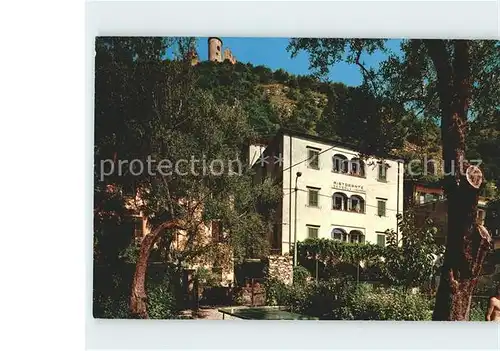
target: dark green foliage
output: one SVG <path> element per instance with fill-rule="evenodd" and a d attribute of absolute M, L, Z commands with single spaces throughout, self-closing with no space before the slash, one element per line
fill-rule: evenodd
<path fill-rule="evenodd" d="M 314 282 L 302 285 L 287 286 L 275 280 L 266 282 L 266 293 L 270 292 L 272 296 L 267 303 L 288 307 L 293 311 L 328 320 L 405 320 L 409 321 L 430 320 L 432 301 L 427 297 L 421 294 L 414 294 L 398 289 L 375 288 L 367 284 L 358 284 L 341 280 L 333 280 Z"/>
<path fill-rule="evenodd" d="M 473 297 L 472 304 L 471 302 L 470 317 L 469 321 L 485 321 L 486 319 L 486 312 L 488 308 L 489 298 L 490 297 L 476 298 Z"/>
<path fill-rule="evenodd" d="M 453 53 L 456 40 L 429 40 L 407 39 L 399 41 L 399 51 L 393 50 L 386 39 L 291 38 L 288 49 L 293 57 L 302 51 L 308 52 L 310 67 L 318 77 L 324 77 L 335 64 L 343 61 L 357 66 L 364 77 L 361 87 L 375 104 L 368 98 L 366 108 L 362 105 L 360 112 L 361 119 L 368 118 L 367 123 L 374 122 L 375 129 L 360 129 L 360 133 L 368 140 L 373 140 L 367 144 L 377 145 L 377 135 L 384 135 L 383 130 L 389 132 L 385 142 L 391 144 L 399 149 L 397 135 L 405 135 L 405 140 L 425 148 L 425 153 L 431 154 L 433 149 L 439 149 L 441 137 L 437 121 L 441 118 L 440 97 L 438 91 L 438 74 L 430 52 L 436 43 L 441 44 L 444 52 L 449 56 Z M 467 42 L 469 55 L 468 66 L 470 73 L 470 100 L 467 106 L 467 118 L 471 124 L 466 137 L 467 159 L 479 159 L 483 161 L 481 166 L 487 179 L 500 185 L 500 153 L 498 140 L 500 131 L 499 119 L 500 107 L 500 41 L 490 40 L 472 40 Z M 376 52 L 386 57 L 378 67 L 364 66 L 364 58 Z M 407 158 L 420 159 L 418 154 L 409 154 Z M 395 142 L 390 141 L 393 132 L 396 137 Z M 434 176 L 422 180 L 436 180 Z M 356 124 L 356 118 L 348 122 Z M 378 111 L 377 115 L 371 112 Z"/>
<path fill-rule="evenodd" d="M 113 266 L 94 266 L 94 275 L 93 314 L 94 318 L 114 319 L 126 319 L 131 318 L 129 306 L 131 283 L 134 272 L 135 266 L 131 264 L 121 264 Z M 149 268 L 146 284 L 146 288 L 148 292 L 148 310 L 151 318 L 156 319 L 171 319 L 176 317 L 178 311 L 182 306 L 182 302 L 180 297 L 176 296 L 177 292 L 174 289 L 173 283 L 175 275 L 174 271 L 167 267 L 155 265 Z"/>
<path fill-rule="evenodd" d="M 172 282 L 168 279 L 171 277 L 166 276 L 162 280 L 155 282 L 148 280 L 146 284 L 146 288 L 148 292 L 148 311 L 150 319 L 171 319 L 177 317 L 178 308 L 182 306 L 173 289 Z"/>
<path fill-rule="evenodd" d="M 311 303 L 311 297 L 314 291 L 315 284 L 294 281 L 293 285 L 286 285 L 281 281 L 274 278 L 266 280 L 265 284 L 266 294 L 266 304 L 271 305 L 284 306 L 289 307 L 292 311 L 301 312 L 307 310 Z"/>
<path fill-rule="evenodd" d="M 304 285 L 311 276 L 308 270 L 302 266 L 298 266 L 293 268 L 293 280 L 295 284 L 300 285 Z"/>
<path fill-rule="evenodd" d="M 431 278 L 437 273 L 438 267 L 436 264 L 437 258 L 444 253 L 444 248 L 436 243 L 435 236 L 437 229 L 432 226 L 432 221 L 428 221 L 424 227 L 415 227 L 414 212 L 410 207 L 403 216 L 399 217 L 400 236 L 399 239 L 394 231 L 389 231 L 387 237 L 387 243 L 385 257 L 385 266 L 384 271 L 390 283 L 397 286 L 402 286 L 409 288 L 422 286 L 430 281 Z"/>
<path fill-rule="evenodd" d="M 182 60 L 163 60 L 161 53 L 151 50 L 147 63 L 136 57 L 135 48 L 168 45 L 160 39 L 152 38 L 146 42 L 126 38 L 122 43 L 118 39 L 98 38 L 96 45 L 95 162 L 95 252 L 99 259 L 125 259 L 133 262 L 137 248 L 132 246 L 131 230 L 123 225 L 123 218 L 130 214 L 125 210 L 121 190 L 129 188 L 140 189 L 143 202 L 137 210 L 147 217 L 152 227 L 174 217 L 184 219 L 192 237 L 196 237 L 196 221 L 188 204 L 181 206 L 179 200 L 188 198 L 193 202 L 203 203 L 203 219 L 207 221 L 214 219 L 220 220 L 224 229 L 230 233 L 226 241 L 233 246 L 236 259 L 240 261 L 244 257 L 265 255 L 267 249 L 266 232 L 267 219 L 257 213 L 256 206 L 270 202 L 265 197 L 279 197 L 278 189 L 268 182 L 252 186 L 252 174 L 245 165 L 247 143 L 257 136 L 251 125 L 250 116 L 261 116 L 267 105 L 248 105 L 258 109 L 246 111 L 244 100 L 248 96 L 248 103 L 262 95 L 257 86 L 258 78 L 247 74 L 247 66 L 207 63 L 194 67 Z M 147 170 L 135 176 L 126 170 L 120 176 L 116 172 L 101 180 L 101 161 L 115 158 L 127 161 L 138 159 L 145 164 L 148 157 L 157 162 L 152 166 L 153 174 L 148 174 Z M 211 249 L 206 245 L 177 252 L 165 249 L 153 254 L 157 260 L 180 263 L 201 255 Z M 163 176 L 154 167 L 161 161 L 198 160 L 192 173 L 188 165 L 180 173 L 176 172 Z M 225 161 L 224 176 L 212 175 L 202 168 L 202 159 L 208 164 L 215 159 Z M 175 42 L 179 57 L 193 44 L 189 38 L 177 38 Z M 242 163 L 240 176 L 228 176 L 228 162 L 239 159 Z M 169 247 L 173 239 L 170 231 L 159 240 L 160 247 Z M 110 183 L 118 189 L 110 194 L 106 189 Z M 247 84 L 237 77 L 249 78 Z M 210 73 L 213 68 L 219 75 Z M 220 88 L 212 90 L 212 84 Z M 127 48 L 116 53 L 123 46 Z"/>
<path fill-rule="evenodd" d="M 408 288 L 423 286 L 428 283 L 437 271 L 436 259 L 444 252 L 444 248 L 436 244 L 434 236 L 436 230 L 429 221 L 424 227 L 418 228 L 414 225 L 414 212 L 409 208 L 405 213 L 404 217 L 400 217 L 399 222 L 400 232 L 398 238 L 393 230 L 387 232 L 387 243 L 385 247 L 368 243 L 364 244 L 346 243 L 323 238 L 311 238 L 298 243 L 298 259 L 300 264 L 308 269 L 314 277 L 316 273 L 316 260 L 318 260 L 319 279 L 327 279 L 334 277 L 343 276 L 352 280 L 357 280 L 357 274 L 360 273 L 360 280 L 378 280 L 393 285 Z M 356 267 L 362 262 L 362 267 Z"/>
<path fill-rule="evenodd" d="M 485 178 L 493 184 L 500 185 L 500 106 L 498 110 L 490 115 L 479 117 L 470 123 L 470 131 L 468 141 L 468 159 L 475 160 L 482 160 L 481 166 L 483 170 Z M 497 194 L 496 188 L 483 195 L 494 198 Z"/>
<path fill-rule="evenodd" d="M 334 241 L 330 239 L 308 239 L 302 243 L 299 243 L 299 247 L 303 247 L 306 256 L 304 256 L 303 251 L 299 251 L 299 260 L 300 264 L 307 268 L 311 275 L 321 280 L 328 280 L 337 277 L 341 277 L 353 281 L 359 279 L 361 281 L 383 281 L 387 280 L 384 271 L 385 267 L 384 263 L 381 259 L 386 253 L 385 248 L 372 244 L 366 244 L 346 243 Z"/>
<path fill-rule="evenodd" d="M 343 84 L 323 82 L 312 76 L 294 76 L 280 69 L 274 72 L 265 67 L 239 63 L 232 65 L 228 63 L 221 64 L 210 62 L 203 62 L 196 66 L 196 71 L 199 76 L 198 83 L 201 88 L 210 92 L 215 98 L 217 102 L 231 105 L 237 103 L 248 113 L 250 126 L 259 134 L 266 137 L 272 136 L 280 126 L 359 145 L 361 151 L 368 153 L 382 151 L 387 152 L 401 146 L 407 129 L 397 117 L 403 112 L 385 102 L 373 97 L 365 87 L 348 87 Z M 282 86 L 285 92 L 282 96 L 266 92 Z M 273 88 L 269 89 L 270 84 Z"/>
<path fill-rule="evenodd" d="M 196 270 L 194 277 L 196 277 L 195 278 L 201 286 L 214 287 L 216 287 L 220 285 L 220 278 L 214 273 L 210 270 L 206 268 L 202 267 L 201 267 Z"/>
<path fill-rule="evenodd" d="M 299 263 L 301 264 L 307 260 L 314 259 L 316 258 L 326 263 L 336 263 L 340 262 L 355 263 L 361 260 L 376 260 L 384 254 L 386 250 L 382 247 L 374 244 L 366 243 L 367 244 L 347 243 L 324 238 L 309 238 L 304 241 L 298 243 L 298 247 Z"/>
<path fill-rule="evenodd" d="M 485 221 L 485 225 L 489 230 L 491 235 L 500 236 L 500 196 L 488 202 L 487 207 L 487 212 Z M 498 261 L 500 265 L 500 257 Z"/>
<path fill-rule="evenodd" d="M 289 301 L 289 287 L 281 281 L 277 279 L 273 278 L 267 278 L 265 283 L 266 295 L 266 305 L 274 306 L 275 305 L 279 306 L 283 305 L 287 305 Z"/>
<path fill-rule="evenodd" d="M 363 286 L 355 290 L 354 296 L 350 298 L 348 307 L 344 311 L 345 314 L 342 319 L 369 320 L 394 320 L 415 321 L 430 320 L 431 316 L 432 302 L 426 296 L 419 294 L 414 294 L 398 289 L 373 289 Z"/>
<path fill-rule="evenodd" d="M 270 184 L 249 187 L 251 173 L 240 177 L 201 178 L 189 177 L 169 177 L 170 194 L 162 179 L 123 177 L 98 181 L 99 160 L 117 157 L 123 159 L 143 158 L 148 154 L 157 159 L 181 159 L 204 154 L 212 158 L 229 158 L 237 154 L 243 156 L 245 143 L 256 138 L 272 136 L 279 127 L 286 127 L 356 144 L 364 152 L 400 150 L 405 141 L 439 152 L 440 131 L 434 120 L 438 114 L 433 71 L 422 47 L 413 50 L 409 42 L 403 43 L 403 50 L 413 65 L 391 56 L 379 73 L 387 79 L 378 80 L 372 71 L 365 73 L 366 80 L 361 87 L 347 87 L 343 84 L 323 82 L 313 77 L 291 75 L 282 70 L 272 71 L 266 67 L 241 64 L 203 62 L 194 67 L 181 61 L 164 60 L 165 49 L 175 41 L 162 38 L 98 38 L 96 46 L 95 145 L 95 261 L 113 265 L 120 261 L 134 262 L 138 250 L 123 219 L 125 214 L 121 192 L 105 193 L 107 183 L 117 183 L 121 189 L 138 184 L 146 185 L 152 190 L 145 213 L 159 223 L 169 217 L 172 211 L 179 217 L 186 215 L 180 206 L 173 206 L 178 199 L 189 196 L 205 203 L 204 219 L 220 219 L 231 234 L 228 240 L 233 247 L 236 261 L 241 262 L 243 258 L 265 256 L 268 248 L 265 234 L 272 215 L 265 219 L 254 210 L 262 204 L 270 206 L 277 198 Z M 301 262 L 315 277 L 316 253 L 319 257 L 320 278 L 343 275 L 352 280 L 360 259 L 369 261 L 367 269 L 361 269 L 362 280 L 381 277 L 394 284 L 409 287 L 422 284 L 433 271 L 431 256 L 435 251 L 428 232 L 407 228 L 409 234 L 399 249 L 391 239 L 386 250 L 374 245 L 341 244 L 317 241 L 300 243 Z M 491 81 L 490 77 L 498 77 L 498 44 L 480 42 L 474 48 L 474 75 L 476 83 L 483 78 L 489 84 L 474 84 L 474 100 L 469 138 L 469 157 L 482 158 L 486 177 L 493 184 L 500 179 L 499 156 L 498 79 Z M 349 41 L 343 40 L 317 46 L 319 41 L 292 43 L 297 49 L 313 50 L 312 67 L 323 69 L 327 65 L 342 59 L 342 55 L 329 56 L 328 51 L 338 53 L 348 45 L 352 48 L 347 59 L 354 64 L 358 49 L 369 53 L 382 48 L 384 41 Z M 101 307 L 100 315 L 126 316 L 129 286 L 122 289 L 123 296 L 98 293 L 95 298 Z M 306 306 L 309 288 L 296 285 L 290 294 L 281 286 L 269 298 Z M 150 287 L 153 303 L 161 307 L 150 306 L 153 316 L 168 315 L 172 310 L 169 297 L 161 292 L 166 286 Z M 176 261 L 188 260 L 202 251 L 196 249 L 183 256 L 162 251 L 153 256 L 159 260 Z M 176 38 L 176 55 L 181 58 L 193 44 L 192 38 Z M 283 93 L 277 97 L 266 91 L 274 83 Z M 160 242 L 162 247 L 169 247 L 171 233 L 167 233 Z M 234 196 L 235 209 L 230 206 L 229 193 Z M 431 83 L 422 88 L 421 75 Z M 386 260 L 382 266 L 379 259 L 382 252 Z"/>
<path fill-rule="evenodd" d="M 298 258 L 299 264 L 307 269 L 314 278 L 317 275 L 320 280 L 328 280 L 335 277 L 341 277 L 353 281 L 357 280 L 357 276 L 358 272 L 361 281 L 369 280 L 367 281 L 381 280 L 385 277 L 382 273 L 384 268 L 384 263 L 379 259 L 386 253 L 385 248 L 372 244 L 367 244 L 345 243 L 323 238 L 319 239 L 307 239 L 303 242 L 298 242 Z M 363 267 L 357 267 L 361 260 L 364 262 Z"/>
<path fill-rule="evenodd" d="M 405 141 L 424 149 L 429 157 L 440 153 L 440 142 L 441 134 L 436 119 L 438 115 L 435 86 L 431 85 L 425 90 L 413 80 L 415 72 L 405 66 L 401 59 L 388 51 L 389 57 L 378 72 L 365 72 L 366 82 L 358 87 L 348 87 L 340 83 L 324 82 L 313 76 L 296 76 L 279 69 L 273 72 L 266 67 L 239 63 L 235 65 L 203 62 L 197 66 L 200 86 L 213 94 L 217 102 L 231 105 L 238 102 L 248 114 L 250 125 L 260 136 L 271 137 L 279 127 L 298 130 L 357 145 L 362 153 L 394 152 L 408 159 L 420 159 L 422 154 L 409 152 L 403 149 Z M 484 104 L 474 106 L 476 118 L 472 123 L 468 140 L 469 157 L 483 159 L 486 178 L 498 182 L 500 170 L 496 165 L 499 157 L 497 141 L 500 128 L 497 123 L 498 105 L 495 113 L 493 99 L 487 107 L 485 90 L 477 89 L 474 93 Z M 347 62 L 355 64 L 358 49 L 366 55 L 384 47 L 385 40 L 333 40 L 324 45 L 319 45 L 324 41 L 309 39 L 295 39 L 290 42 L 293 52 L 304 50 L 312 52 L 311 67 L 325 73 L 328 65 L 346 58 L 339 54 L 330 55 L 332 51 L 348 47 L 352 50 L 347 55 Z M 273 101 L 265 91 L 270 84 L 282 85 L 286 91 L 284 95 L 292 105 L 284 107 L 280 101 Z M 414 180 L 437 181 L 442 175 L 422 174 L 416 165 Z M 419 61 L 419 74 L 427 74 L 429 79 L 435 79 L 428 60 Z M 493 48 L 489 42 L 480 49 L 476 47 L 478 55 L 493 55 Z M 411 57 L 411 45 L 403 42 L 403 51 Z M 487 68 L 492 72 L 498 69 L 498 65 L 491 64 Z M 376 81 L 376 93 L 370 81 Z M 488 114 L 479 114 L 480 110 L 488 110 Z M 396 89 L 405 92 L 398 95 Z M 425 54 L 422 50 L 416 57 Z M 490 90 L 499 83 L 495 82 Z M 388 78 L 380 82 L 383 76 Z"/>
<path fill-rule="evenodd" d="M 94 250 L 96 264 L 108 264 L 115 268 L 126 262 L 136 262 L 138 251 L 134 236 L 134 227 L 125 224 L 130 216 L 140 214 L 147 219 L 147 226 L 152 234 L 162 224 L 175 222 L 181 224 L 187 239 L 185 246 L 171 245 L 176 238 L 174 231 L 167 230 L 154 237 L 155 245 L 149 257 L 149 262 L 163 262 L 177 267 L 176 274 L 166 281 L 146 284 L 151 318 L 168 318 L 182 299 L 179 272 L 182 267 L 194 264 L 225 265 L 233 263 L 227 255 L 234 255 L 236 263 L 247 257 L 264 257 L 268 251 L 267 233 L 272 214 L 261 215 L 257 209 L 278 199 L 281 194 L 278 187 L 268 182 L 252 185 L 252 174 L 246 165 L 246 145 L 258 136 L 253 129 L 243 100 L 247 95 L 251 96 L 249 102 L 262 95 L 254 81 L 232 84 L 235 80 L 231 75 L 245 75 L 246 68 L 225 63 L 216 67 L 222 70 L 215 83 L 221 89 L 211 89 L 215 75 L 203 74 L 201 67 L 193 67 L 185 58 L 193 44 L 192 38 L 177 38 L 169 42 L 161 38 L 98 38 L 96 45 L 94 183 Z M 105 306 L 100 310 L 97 302 L 96 315 L 123 316 L 122 310 L 132 289 L 127 281 L 106 293 L 95 291 L 95 300 Z M 223 245 L 213 241 L 200 240 L 210 220 L 218 220 L 224 230 Z M 103 177 L 103 168 L 106 161 L 119 165 L 125 160 L 125 168 Z M 166 60 L 163 50 L 170 44 L 175 44 L 175 60 Z M 128 168 L 133 159 L 148 165 L 134 174 Z M 220 175 L 206 168 L 215 159 L 223 163 Z M 156 167 L 164 160 L 171 164 L 161 174 Z M 233 169 L 238 175 L 232 175 L 228 167 L 238 161 L 242 161 Z M 94 285 L 100 289 L 104 280 L 97 280 Z M 263 77 L 271 77 L 267 69 L 263 69 Z M 125 199 L 134 208 L 126 208 Z M 261 115 L 262 110 L 248 111 Z M 134 201 L 139 193 L 140 201 Z M 209 64 L 207 70 L 215 67 Z"/>

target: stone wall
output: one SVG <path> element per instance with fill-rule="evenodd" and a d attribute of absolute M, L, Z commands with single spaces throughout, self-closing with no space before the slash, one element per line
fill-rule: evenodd
<path fill-rule="evenodd" d="M 272 255 L 268 257 L 268 276 L 271 278 L 275 278 L 283 282 L 288 285 L 291 285 L 293 282 L 293 261 L 292 256 L 288 255 Z"/>
<path fill-rule="evenodd" d="M 224 60 L 230 60 L 228 61 L 232 64 L 234 64 L 236 63 L 236 59 L 233 55 L 230 49 L 228 48 L 227 47 L 224 51 Z"/>

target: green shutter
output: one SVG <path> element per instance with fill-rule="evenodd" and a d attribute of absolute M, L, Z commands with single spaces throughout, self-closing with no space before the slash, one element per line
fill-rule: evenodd
<path fill-rule="evenodd" d="M 310 238 L 317 238 L 318 236 L 318 230 L 317 228 L 309 227 L 308 230 L 309 231 L 308 236 Z"/>
<path fill-rule="evenodd" d="M 377 245 L 381 246 L 385 246 L 385 234 L 377 234 Z"/>
<path fill-rule="evenodd" d="M 314 189 L 309 189 L 309 206 L 316 207 L 318 206 L 318 196 L 319 191 Z"/>
<path fill-rule="evenodd" d="M 387 170 L 387 166 L 383 164 L 379 164 L 378 169 L 378 179 L 382 181 L 385 181 L 386 179 Z"/>
<path fill-rule="evenodd" d="M 386 214 L 386 205 L 385 201 L 381 200 L 378 200 L 378 215 L 381 216 L 385 216 Z"/>

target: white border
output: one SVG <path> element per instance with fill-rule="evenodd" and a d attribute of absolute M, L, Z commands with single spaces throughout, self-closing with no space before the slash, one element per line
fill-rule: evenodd
<path fill-rule="evenodd" d="M 92 286 L 91 206 L 92 181 L 90 174 L 92 167 L 93 113 L 93 42 L 96 35 L 226 36 L 323 37 L 337 37 L 440 38 L 499 39 L 498 3 L 494 1 L 426 2 L 353 2 L 237 2 L 167 2 L 91 2 L 87 4 L 86 20 L 87 116 L 85 127 L 87 144 L 85 150 L 87 196 L 86 247 L 87 256 L 86 335 L 87 347 L 93 349 L 201 348 L 205 349 L 266 348 L 309 349 L 313 348 L 382 349 L 400 348 L 423 349 L 433 348 L 452 349 L 498 349 L 500 345 L 500 328 L 494 324 L 479 323 L 399 322 L 361 322 L 331 321 L 327 322 L 245 321 L 241 323 L 228 321 L 176 321 L 96 320 L 91 316 Z"/>

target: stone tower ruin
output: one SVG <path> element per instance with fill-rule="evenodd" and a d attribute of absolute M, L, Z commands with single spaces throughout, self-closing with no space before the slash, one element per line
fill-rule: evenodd
<path fill-rule="evenodd" d="M 228 60 L 232 64 L 236 64 L 236 57 L 234 56 L 229 48 L 227 48 L 222 52 L 223 47 L 223 43 L 221 39 L 217 37 L 208 37 L 208 57 L 209 61 L 216 62 L 222 62 Z"/>
<path fill-rule="evenodd" d="M 233 64 L 237 63 L 236 62 L 236 58 L 233 55 L 230 49 L 228 48 L 227 47 L 224 51 L 224 60 L 227 60 Z"/>
<path fill-rule="evenodd" d="M 210 61 L 221 62 L 223 61 L 222 50 L 222 41 L 220 38 L 216 37 L 209 37 L 208 40 L 208 57 Z"/>

